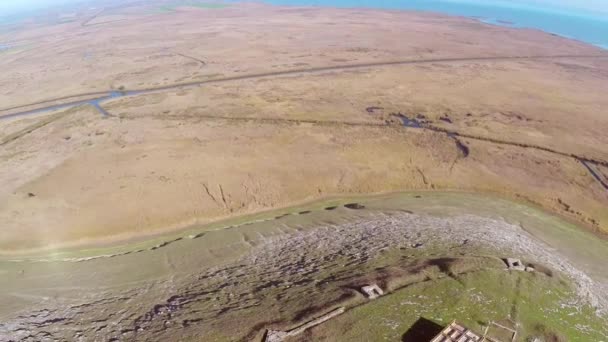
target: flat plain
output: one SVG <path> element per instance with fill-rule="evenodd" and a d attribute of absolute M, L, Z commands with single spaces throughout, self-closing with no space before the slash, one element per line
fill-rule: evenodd
<path fill-rule="evenodd" d="M 49 122 L 36 114 L 3 120 L 0 216 L 5 223 L 0 248 L 3 252 L 119 240 L 177 229 L 185 226 L 336 195 L 398 191 L 410 189 L 442 189 L 490 192 L 527 200 L 576 220 L 598 233 L 608 230 L 608 189 L 585 168 L 580 159 L 599 161 L 596 174 L 606 174 L 606 97 L 608 58 L 603 50 L 541 32 L 492 26 L 468 19 L 416 13 L 350 9 L 289 8 L 244 4 L 213 8 L 176 7 L 172 11 L 157 13 L 152 3 L 143 8 L 125 5 L 94 13 L 97 24 L 74 22 L 21 28 L 2 37 L 15 47 L 3 53 L 0 63 L 7 72 L 0 82 L 2 115 L 94 97 L 112 91 L 128 91 L 171 87 L 100 102 L 109 115 L 104 116 L 87 104 L 68 109 Z M 440 131 L 401 127 L 401 116 L 427 121 L 427 125 L 460 135 L 455 139 Z M 122 15 L 124 20 L 102 19 Z"/>
<path fill-rule="evenodd" d="M 11 276 L 6 279 L 2 313 L 12 323 L 9 311 L 34 310 L 28 296 L 15 290 L 23 285 L 18 279 L 29 272 L 47 274 L 46 265 L 83 268 L 71 270 L 72 280 L 83 279 L 87 263 L 98 263 L 101 274 L 119 283 L 112 291 L 136 291 L 124 284 L 138 281 L 158 288 L 148 298 L 138 297 L 125 330 L 81 330 L 82 337 L 99 337 L 138 333 L 139 338 L 166 338 L 175 331 L 163 322 L 147 321 L 158 330 L 149 334 L 137 330 L 145 324 L 129 320 L 160 297 L 184 292 L 212 268 L 242 261 L 224 259 L 227 246 L 245 244 L 247 251 L 254 240 L 246 232 L 226 233 L 218 255 L 206 251 L 190 261 L 180 253 L 183 271 L 166 251 L 149 248 L 226 227 L 225 222 L 251 220 L 296 206 L 318 206 L 339 199 L 417 190 L 417 194 L 451 193 L 456 199 L 467 193 L 512 200 L 559 216 L 557 227 L 574 223 L 571 236 L 524 230 L 555 249 L 600 284 L 606 284 L 606 272 L 600 266 L 608 233 L 608 53 L 600 48 L 531 29 L 493 26 L 458 16 L 366 9 L 279 7 L 254 3 L 146 2 L 108 2 L 107 7 L 81 8 L 56 20 L 9 25 L 0 30 L 0 43 L 11 48 L 0 51 L 0 253 Z M 439 240 L 429 251 L 409 257 L 393 245 L 387 257 L 378 259 L 375 250 L 343 274 L 399 264 L 402 269 L 389 277 L 401 285 L 383 284 L 400 291 L 404 282 L 414 283 L 425 267 L 411 263 L 453 256 L 434 251 L 447 245 Z M 248 339 L 263 330 L 254 320 L 240 327 L 234 326 L 251 311 L 232 313 L 221 323 L 196 316 L 181 319 L 183 338 L 200 334 L 200 324 L 208 329 L 208 339 Z M 464 246 L 462 252 L 475 260 L 452 261 L 465 278 L 472 269 L 483 277 L 461 281 L 488 286 L 487 296 L 496 296 L 493 276 L 504 253 L 513 252 L 514 246 L 494 245 L 499 251 L 481 253 Z M 287 327 L 305 318 L 306 304 L 298 294 L 290 312 L 272 313 L 263 324 Z M 367 314 L 350 310 L 338 326 L 327 325 L 307 338 L 332 340 L 344 327 Z M 514 284 L 547 284 L 563 295 L 559 300 L 575 296 L 560 280 L 523 275 Z M 164 266 L 145 261 L 150 271 L 133 272 L 135 279 L 115 280 L 123 271 L 148 259 L 161 258 Z M 335 303 L 347 284 L 343 281 L 328 287 L 327 297 L 318 300 Z M 170 279 L 172 272 L 195 278 L 182 278 L 174 290 L 166 282 L 154 283 L 152 275 Z M 255 283 L 263 272 L 246 263 L 241 272 Z M 64 297 L 66 284 L 61 279 L 45 298 Z M 538 312 L 526 312 L 527 333 L 544 333 L 532 324 Z M 563 242 L 578 236 L 576 246 L 599 244 L 588 252 L 570 248 Z M 315 268 L 317 279 L 333 278 L 334 266 Z M 399 336 L 415 317 L 390 316 L 405 322 L 394 329 Z M 328 226 L 333 219 L 322 216 L 311 221 L 319 227 Z M 290 237 L 302 222 L 294 222 L 282 226 Z M 247 307 L 246 301 L 228 302 L 223 307 Z M 378 206 L 377 215 L 396 209 L 391 205 Z M 439 218 L 449 205 L 429 214 Z M 120 273 L 109 265 L 122 260 Z M 473 316 L 468 322 L 479 327 L 483 325 Z M 194 259 L 200 262 L 200 274 L 194 271 Z M 315 244 L 304 239 L 302 251 Z M 557 315 L 549 331 L 559 328 Z M 585 329 L 564 333 L 571 338 Z M 219 326 L 237 330 L 224 334 Z M 94 291 L 82 289 L 82 299 Z M 477 222 L 481 228 L 495 223 Z M 120 301 L 108 301 L 110 309 Z M 103 255 L 115 257 L 88 260 Z"/>

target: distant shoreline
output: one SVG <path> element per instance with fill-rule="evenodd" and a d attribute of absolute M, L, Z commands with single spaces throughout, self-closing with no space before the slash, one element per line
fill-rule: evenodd
<path fill-rule="evenodd" d="M 370 5 L 363 4 L 359 1 L 350 6 L 343 1 L 336 0 L 322 1 L 317 1 L 313 4 L 305 0 L 263 0 L 262 3 L 281 6 L 323 7 L 334 8 L 353 8 L 423 12 L 472 19 L 488 24 L 503 27 L 530 29 L 540 30 L 546 33 L 580 42 L 598 47 L 604 50 L 608 50 L 608 40 L 604 42 L 599 42 L 592 39 L 587 39 L 580 37 L 575 37 L 574 34 L 549 28 L 545 25 L 533 24 L 528 20 L 519 21 L 513 18 L 505 17 L 504 13 L 523 14 L 535 13 L 535 11 L 523 9 L 496 6 L 496 10 L 491 13 L 478 14 L 474 13 L 465 13 L 468 9 L 484 11 L 491 6 L 481 6 L 462 3 L 463 4 L 455 3 L 448 5 L 439 3 L 434 5 L 434 1 L 407 1 L 407 4 L 402 4 L 400 0 L 395 0 L 383 3 L 384 6 L 379 7 L 370 2 Z M 561 25 L 569 30 L 572 30 L 582 26 L 595 19 L 590 17 L 589 20 L 581 20 L 581 25 L 573 25 L 572 21 L 570 23 L 562 17 L 567 17 L 578 22 L 577 16 L 572 16 L 544 13 L 539 11 L 538 14 L 543 16 L 556 22 L 566 22 L 568 25 Z M 608 33 L 608 21 L 602 21 Z M 450 6 L 459 6 L 457 10 L 451 10 Z M 441 6 L 447 6 L 442 11 Z M 325 4 L 318 4 L 321 2 Z"/>

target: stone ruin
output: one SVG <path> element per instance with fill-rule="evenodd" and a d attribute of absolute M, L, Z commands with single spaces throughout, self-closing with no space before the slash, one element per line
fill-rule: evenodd
<path fill-rule="evenodd" d="M 433 338 L 430 342 L 479 342 L 483 341 L 483 337 L 480 335 L 470 330 L 463 325 L 455 321 L 444 328 L 438 335 Z"/>
<path fill-rule="evenodd" d="M 383 295 L 384 293 L 382 289 L 376 284 L 372 284 L 372 285 L 363 286 L 361 289 L 362 292 L 367 295 L 368 299 L 370 299 L 371 300 Z"/>
<path fill-rule="evenodd" d="M 454 320 L 429 342 L 514 342 L 517 337 L 518 324 L 510 320 L 506 320 L 501 322 L 496 322 L 492 321 L 485 329 L 484 334 L 479 334 L 471 330 Z"/>
<path fill-rule="evenodd" d="M 328 320 L 345 312 L 345 308 L 343 307 L 333 310 L 322 316 L 307 322 L 293 329 L 286 331 L 271 330 L 269 329 L 267 330 L 265 335 L 264 342 L 282 342 L 285 338 L 298 335 L 305 331 L 305 330 L 320 324 Z"/>
<path fill-rule="evenodd" d="M 522 271 L 533 272 L 535 268 L 527 266 L 526 266 L 522 263 L 520 259 L 511 258 L 507 258 L 503 260 L 505 261 L 507 265 L 507 269 L 510 270 Z"/>

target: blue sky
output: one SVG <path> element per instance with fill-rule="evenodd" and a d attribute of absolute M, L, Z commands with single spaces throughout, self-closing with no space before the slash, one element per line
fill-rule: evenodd
<path fill-rule="evenodd" d="M 541 7 L 551 7 L 564 10 L 575 9 L 596 12 L 601 12 L 608 15 L 608 0 L 440 0 L 443 1 L 477 3 L 486 3 L 507 5 Z M 0 0 L 0 16 L 30 9 L 38 9 L 50 7 L 57 4 L 66 4 L 72 2 L 81 2 L 85 0 Z"/>
<path fill-rule="evenodd" d="M 80 0 L 0 0 L 0 16 L 26 10 L 32 10 L 42 9 L 50 7 L 57 5 L 61 5 L 78 2 L 83 2 Z"/>

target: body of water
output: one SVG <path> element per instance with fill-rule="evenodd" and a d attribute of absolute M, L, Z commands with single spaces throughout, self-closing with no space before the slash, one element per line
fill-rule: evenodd
<path fill-rule="evenodd" d="M 478 2 L 450 0 L 313 0 L 265 0 L 269 3 L 279 5 L 318 6 L 343 7 L 358 7 L 413 10 L 435 12 L 474 18 L 492 24 L 517 27 L 533 28 L 586 42 L 608 50 L 608 14 L 597 13 L 581 10 L 568 10 L 556 8 L 546 8 L 514 4 L 494 3 L 490 1 Z"/>

